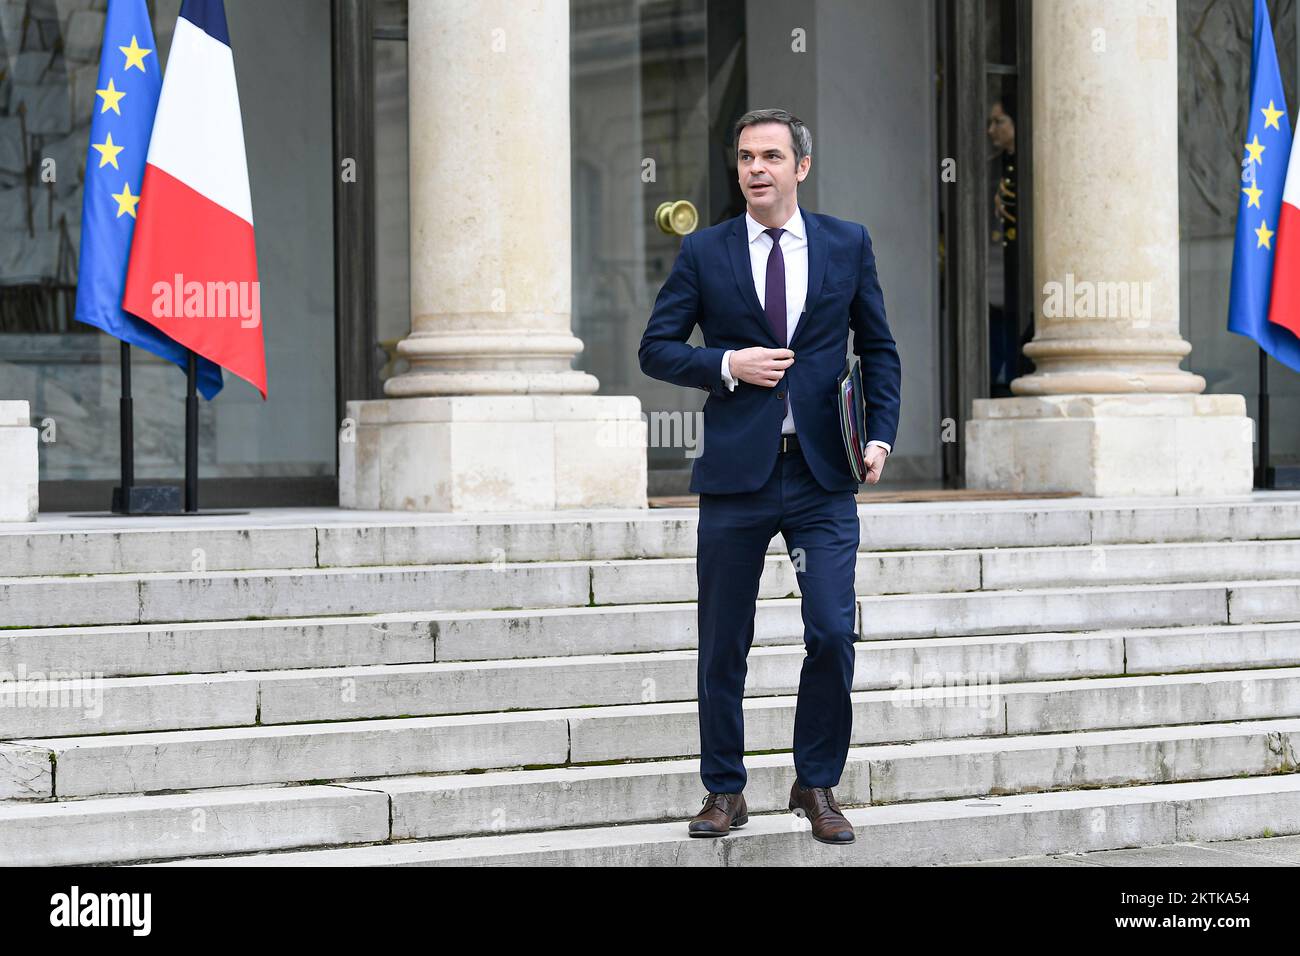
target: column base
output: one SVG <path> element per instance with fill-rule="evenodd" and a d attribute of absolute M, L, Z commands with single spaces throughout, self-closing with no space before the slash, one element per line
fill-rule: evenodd
<path fill-rule="evenodd" d="M 31 426 L 28 401 L 0 401 L 0 460 L 5 464 L 0 470 L 0 522 L 32 522 L 36 520 L 38 509 L 39 471 L 37 429 Z"/>
<path fill-rule="evenodd" d="M 348 420 L 340 434 L 339 503 L 342 508 L 446 512 L 541 511 L 588 508 L 647 508 L 647 428 L 638 399 L 631 396 L 495 396 L 429 397 L 347 402 Z"/>
<path fill-rule="evenodd" d="M 1083 394 L 974 400 L 972 419 L 965 425 L 965 474 L 967 488 L 1022 492 L 1073 491 L 1089 496 L 1198 496 L 1248 494 L 1253 488 L 1254 421 L 1247 416 L 1244 395 L 1127 393 L 1123 394 Z"/>

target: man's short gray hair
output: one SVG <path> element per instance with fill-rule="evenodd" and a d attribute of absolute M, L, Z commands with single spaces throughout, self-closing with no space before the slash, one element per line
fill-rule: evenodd
<path fill-rule="evenodd" d="M 794 158 L 796 168 L 804 156 L 810 156 L 812 152 L 812 135 L 808 127 L 791 113 L 783 109 L 757 109 L 745 113 L 737 122 L 734 129 L 734 138 L 738 149 L 739 139 L 742 130 L 748 126 L 769 122 L 777 122 L 785 124 L 790 132 L 795 154 Z"/>

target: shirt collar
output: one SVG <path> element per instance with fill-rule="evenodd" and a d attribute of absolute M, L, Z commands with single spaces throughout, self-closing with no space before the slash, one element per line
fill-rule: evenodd
<path fill-rule="evenodd" d="M 795 211 L 782 228 L 803 240 L 805 225 L 799 208 L 797 204 Z M 768 228 L 754 219 L 747 208 L 745 217 L 748 234 L 748 241 L 751 243 Z"/>

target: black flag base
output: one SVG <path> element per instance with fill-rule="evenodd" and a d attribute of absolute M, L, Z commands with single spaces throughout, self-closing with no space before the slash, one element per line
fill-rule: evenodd
<path fill-rule="evenodd" d="M 185 432 L 185 470 L 183 486 L 167 485 L 136 485 L 134 479 L 133 419 L 133 404 L 131 392 L 131 353 L 129 344 L 123 340 L 120 344 L 121 376 L 120 419 L 121 483 L 113 488 L 110 512 L 75 515 L 81 517 L 207 515 L 241 515 L 249 512 L 237 510 L 200 510 L 198 506 L 198 426 L 197 359 L 193 350 L 187 350 L 187 386 Z"/>
<path fill-rule="evenodd" d="M 1284 465 L 1274 466 L 1270 464 L 1270 400 L 1268 380 L 1268 355 L 1261 346 L 1258 350 L 1258 367 L 1259 383 L 1258 406 L 1259 429 L 1258 446 L 1258 463 L 1254 469 L 1254 485 L 1255 489 L 1278 490 L 1300 490 L 1300 465 Z"/>
<path fill-rule="evenodd" d="M 180 514 L 182 502 L 179 487 L 163 485 L 136 485 L 134 478 L 133 425 L 133 404 L 131 392 L 131 354 L 129 342 L 121 341 L 120 348 L 121 397 L 119 403 L 120 419 L 121 483 L 113 489 L 110 514 L 133 515 Z"/>
<path fill-rule="evenodd" d="M 122 486 L 115 486 L 112 491 L 111 512 L 115 514 L 163 515 L 181 513 L 182 509 L 181 489 L 177 486 L 163 485 L 132 485 L 125 488 L 126 495 Z"/>

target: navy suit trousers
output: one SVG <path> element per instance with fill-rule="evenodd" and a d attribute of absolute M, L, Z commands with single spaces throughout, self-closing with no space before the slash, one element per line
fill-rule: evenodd
<path fill-rule="evenodd" d="M 798 782 L 805 787 L 836 787 L 846 762 L 852 727 L 851 693 L 857 635 L 854 581 L 859 535 L 857 505 L 852 491 L 829 492 L 816 481 L 801 451 L 778 455 L 772 473 L 761 487 L 749 493 L 700 494 L 697 539 L 698 621 L 698 659 L 697 682 L 702 783 L 709 792 L 740 792 L 745 785 L 743 696 L 748 652 L 753 642 L 756 601 L 767 549 L 775 534 L 781 532 L 794 565 L 800 592 L 805 646 L 793 732 L 794 765 Z"/>

